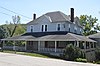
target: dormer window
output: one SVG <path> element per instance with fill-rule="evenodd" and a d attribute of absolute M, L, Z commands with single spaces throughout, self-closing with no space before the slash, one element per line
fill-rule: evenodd
<path fill-rule="evenodd" d="M 60 31 L 61 27 L 60 29 L 61 24 L 57 24 L 57 30 Z"/>
<path fill-rule="evenodd" d="M 31 32 L 33 32 L 33 26 L 29 27 L 31 28 Z"/>

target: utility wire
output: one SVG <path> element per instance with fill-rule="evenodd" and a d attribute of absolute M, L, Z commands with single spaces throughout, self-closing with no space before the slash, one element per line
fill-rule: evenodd
<path fill-rule="evenodd" d="M 13 16 L 6 13 L 2 12 L 1 12 L 0 13 L 8 16 Z M 30 20 L 24 19 L 28 21 Z"/>
<path fill-rule="evenodd" d="M 1 6 L 0 7 L 1 8 L 10 12 L 17 14 L 29 19 L 33 19 L 31 18 L 18 13 L 8 9 Z M 8 14 L 3 13 L 6 15 Z"/>
<path fill-rule="evenodd" d="M 12 16 L 8 14 L 3 12 L 0 12 L 1 13 L 8 16 Z"/>

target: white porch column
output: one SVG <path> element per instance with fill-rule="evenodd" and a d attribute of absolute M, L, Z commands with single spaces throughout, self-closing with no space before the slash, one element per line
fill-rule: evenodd
<path fill-rule="evenodd" d="M 16 48 L 15 44 L 16 42 L 14 40 L 14 44 L 13 49 L 15 52 L 16 55 Z"/>
<path fill-rule="evenodd" d="M 2 51 L 4 50 L 4 46 L 5 42 L 3 39 Z"/>
<path fill-rule="evenodd" d="M 40 51 L 40 41 L 38 41 L 38 51 Z"/>
<path fill-rule="evenodd" d="M 89 42 L 89 50 L 91 47 L 91 42 Z"/>
<path fill-rule="evenodd" d="M 77 41 L 77 47 L 79 47 L 79 41 Z"/>
<path fill-rule="evenodd" d="M 77 45 L 77 42 L 76 44 L 77 41 L 74 41 L 74 47 L 78 46 Z"/>
<path fill-rule="evenodd" d="M 93 48 L 95 48 L 95 42 L 93 42 Z"/>
<path fill-rule="evenodd" d="M 55 40 L 55 51 L 56 53 L 57 46 L 57 42 Z"/>
<path fill-rule="evenodd" d="M 27 49 L 27 41 L 25 41 L 25 52 Z"/>
<path fill-rule="evenodd" d="M 85 43 L 85 49 L 87 49 L 87 45 L 86 47 L 87 42 L 85 40 L 84 45 Z"/>
<path fill-rule="evenodd" d="M 86 48 L 86 44 L 85 40 L 83 44 L 84 48 L 85 50 Z"/>

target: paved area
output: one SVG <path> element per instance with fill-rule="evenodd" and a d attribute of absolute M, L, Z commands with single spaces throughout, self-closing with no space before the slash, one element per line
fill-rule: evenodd
<path fill-rule="evenodd" d="M 27 56 L 21 55 L 12 54 L 6 53 L 1 53 L 0 51 L 0 66 L 100 66 L 100 65 L 87 63 L 74 62 L 61 60 L 53 59 L 44 58 L 34 57 Z"/>

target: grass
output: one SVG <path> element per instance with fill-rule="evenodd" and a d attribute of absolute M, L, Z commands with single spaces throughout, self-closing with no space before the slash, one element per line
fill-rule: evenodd
<path fill-rule="evenodd" d="M 9 53 L 22 55 L 31 56 L 36 57 L 49 58 L 62 59 L 59 57 L 47 54 L 34 53 L 25 52 L 21 52 L 17 51 L 16 52 L 12 50 L 3 50 L 4 53 Z"/>

